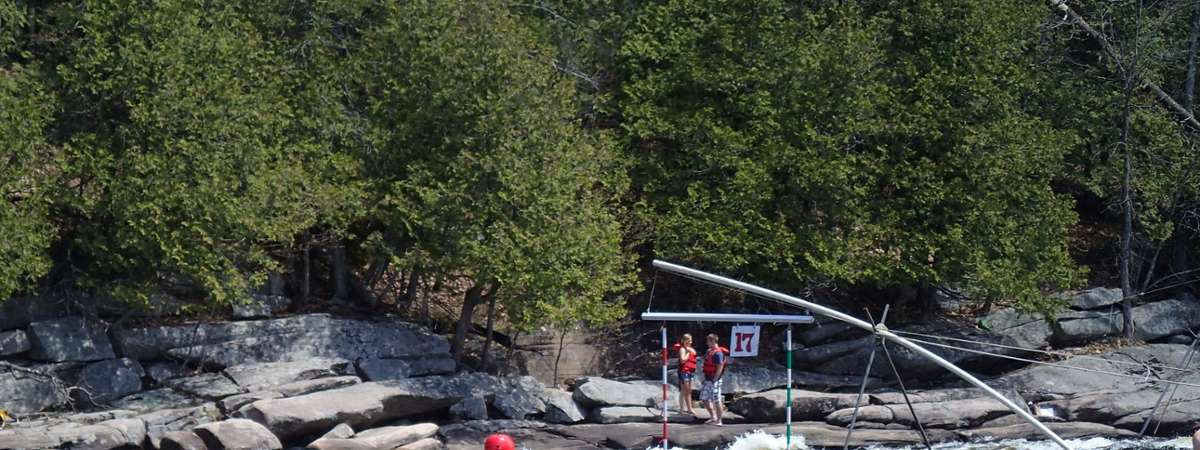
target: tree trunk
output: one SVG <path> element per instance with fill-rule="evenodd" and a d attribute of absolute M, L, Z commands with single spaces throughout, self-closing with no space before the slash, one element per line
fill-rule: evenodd
<path fill-rule="evenodd" d="M 1132 173 L 1131 153 L 1129 140 L 1130 124 L 1132 79 L 1127 77 L 1125 83 L 1125 94 L 1121 143 L 1123 150 L 1124 173 L 1123 173 L 1121 202 L 1123 215 L 1121 241 L 1121 252 L 1119 260 L 1120 278 L 1123 298 L 1122 305 L 1123 330 L 1121 335 L 1127 339 L 1134 337 L 1134 325 L 1132 315 L 1132 305 L 1135 295 L 1132 284 L 1130 268 L 1132 258 L 1133 208 L 1131 191 Z"/>
<path fill-rule="evenodd" d="M 334 297 L 338 299 L 345 300 L 349 299 L 349 285 L 347 280 L 348 270 L 346 260 L 346 253 L 344 245 L 338 244 L 333 248 L 332 255 L 333 264 L 332 265 L 333 277 L 335 290 Z"/>
<path fill-rule="evenodd" d="M 565 337 L 569 330 L 564 327 L 564 330 L 561 330 L 559 334 L 558 344 L 553 369 L 553 380 L 556 386 L 560 386 L 559 371 L 560 361 L 562 357 L 565 346 Z"/>
<path fill-rule="evenodd" d="M 487 372 L 491 361 L 490 356 L 490 348 L 493 340 L 494 330 L 494 321 L 496 298 L 494 290 L 487 296 L 488 306 L 486 324 L 486 337 L 483 350 L 482 359 L 482 369 Z"/>
<path fill-rule="evenodd" d="M 421 273 L 420 268 L 414 267 L 409 275 L 406 288 L 402 299 L 402 303 L 409 304 L 415 299 L 418 292 Z M 423 312 L 423 318 L 427 319 L 428 312 L 427 310 L 428 302 L 426 302 L 425 309 Z"/>
<path fill-rule="evenodd" d="M 310 299 L 311 287 L 311 266 L 310 245 L 308 237 L 306 233 L 303 251 L 303 275 L 302 298 L 302 304 L 308 304 Z"/>
<path fill-rule="evenodd" d="M 481 284 L 475 284 L 465 293 L 463 303 L 458 322 L 456 327 L 451 349 L 454 361 L 461 365 L 462 357 L 465 351 L 465 341 L 471 322 L 475 307 L 481 302 L 481 295 L 483 288 Z"/>

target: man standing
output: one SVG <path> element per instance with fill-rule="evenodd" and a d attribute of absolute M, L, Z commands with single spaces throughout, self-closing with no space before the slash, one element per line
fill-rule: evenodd
<path fill-rule="evenodd" d="M 719 337 L 715 334 L 708 334 L 707 339 L 707 351 L 704 361 L 703 371 L 705 376 L 700 395 L 700 400 L 710 414 L 710 418 L 706 423 L 723 427 L 722 418 L 724 411 L 721 388 L 722 380 L 727 362 L 729 350 L 719 345 Z"/>

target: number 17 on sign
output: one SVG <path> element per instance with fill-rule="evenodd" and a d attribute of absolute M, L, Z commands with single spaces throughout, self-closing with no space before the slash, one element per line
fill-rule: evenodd
<path fill-rule="evenodd" d="M 757 356 L 760 331 L 760 326 L 756 325 L 748 326 L 733 326 L 730 341 L 730 356 L 735 357 L 746 357 Z"/>

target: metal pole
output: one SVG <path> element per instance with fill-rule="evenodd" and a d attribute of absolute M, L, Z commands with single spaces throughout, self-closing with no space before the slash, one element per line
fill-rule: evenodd
<path fill-rule="evenodd" d="M 1142 427 L 1139 432 L 1139 436 L 1144 436 L 1147 430 L 1149 425 L 1154 419 L 1160 405 L 1161 405 L 1169 390 L 1171 391 L 1170 398 L 1168 398 L 1166 406 L 1163 407 L 1162 413 L 1162 417 L 1164 417 L 1175 394 L 1179 385 L 1166 385 L 1164 388 L 1154 407 L 1144 422 Z M 1200 335 L 1194 338 L 1194 339 L 1183 359 L 1181 367 L 1186 369 L 1195 353 L 1197 342 L 1200 342 Z M 1156 434 L 1162 422 L 1162 418 L 1160 418 L 1154 432 Z"/>
<path fill-rule="evenodd" d="M 874 332 L 881 337 L 900 345 L 930 360 L 966 381 L 979 388 L 1024 419 L 1044 435 L 1066 450 L 1071 450 L 1070 446 L 1059 436 L 1031 415 L 1027 410 L 1020 407 L 972 375 L 928 350 L 910 341 L 891 332 L 883 325 L 875 327 L 866 322 L 836 310 L 814 303 L 768 289 L 709 273 L 662 261 L 656 260 L 652 263 L 656 268 L 741 290 L 809 310 L 816 313 L 842 321 L 865 330 Z"/>
<path fill-rule="evenodd" d="M 663 450 L 668 450 L 668 409 L 669 405 L 668 392 L 668 356 L 667 329 L 664 323 L 661 328 L 662 352 L 662 447 Z"/>
<path fill-rule="evenodd" d="M 792 337 L 792 326 L 789 324 L 786 329 L 786 349 L 787 385 L 786 416 L 786 427 L 785 450 L 791 450 L 792 416 L 792 384 L 793 380 L 792 363 L 793 344 Z"/>
<path fill-rule="evenodd" d="M 849 443 L 857 421 L 857 416 L 865 390 L 868 384 L 877 349 L 879 348 L 879 337 L 876 335 L 872 335 L 872 347 L 857 397 L 855 403 L 844 443 L 844 450 L 848 449 Z M 885 309 L 883 317 L 886 320 L 887 309 Z"/>
<path fill-rule="evenodd" d="M 888 349 L 885 341 L 880 341 L 879 344 L 891 369 L 900 389 L 911 415 L 927 449 L 932 450 L 928 437 L 920 421 L 910 400 L 902 378 Z M 885 321 L 890 305 L 886 305 L 881 319 Z M 868 318 L 874 322 L 869 310 L 867 312 Z"/>

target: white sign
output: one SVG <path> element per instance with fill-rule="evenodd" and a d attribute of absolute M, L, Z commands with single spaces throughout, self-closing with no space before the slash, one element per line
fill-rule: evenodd
<path fill-rule="evenodd" d="M 748 357 L 757 356 L 759 343 L 760 330 L 760 326 L 756 325 L 751 325 L 747 326 L 732 326 L 730 345 L 730 356 L 735 357 Z"/>

